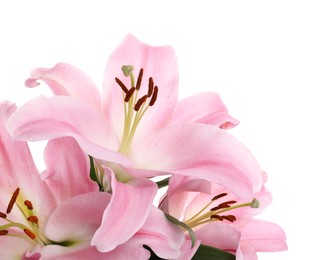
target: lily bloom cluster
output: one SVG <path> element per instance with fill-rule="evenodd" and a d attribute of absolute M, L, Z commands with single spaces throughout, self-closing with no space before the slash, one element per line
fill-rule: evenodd
<path fill-rule="evenodd" d="M 146 45 L 129 34 L 112 54 L 106 68 L 103 88 L 100 92 L 91 79 L 78 69 L 68 64 L 60 63 L 52 68 L 35 68 L 26 82 L 26 87 L 36 87 L 42 82 L 46 83 L 54 95 L 37 97 L 19 108 L 7 101 L 0 103 L 0 189 L 0 259 L 210 259 L 257 259 L 256 252 L 286 250 L 285 233 L 278 225 L 253 218 L 271 203 L 271 195 L 264 185 L 267 177 L 247 148 L 227 131 L 239 123 L 230 115 L 218 94 L 208 92 L 195 95 L 178 101 L 178 76 L 176 56 L 171 46 L 155 47 Z M 46 170 L 40 173 L 34 164 L 27 141 L 48 140 L 44 153 Z M 166 190 L 158 205 L 154 206 L 154 198 L 164 186 Z"/>

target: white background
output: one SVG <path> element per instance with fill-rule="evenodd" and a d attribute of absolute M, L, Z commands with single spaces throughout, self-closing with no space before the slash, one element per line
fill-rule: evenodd
<path fill-rule="evenodd" d="M 231 132 L 246 144 L 258 159 L 262 168 L 268 172 L 269 178 L 267 187 L 273 192 L 274 202 L 260 217 L 280 224 L 286 231 L 289 251 L 280 253 L 259 254 L 259 259 L 317 259 L 317 238 L 318 228 L 316 212 L 318 192 L 319 188 L 317 182 L 319 154 L 318 100 L 319 38 L 319 7 L 315 1 L 181 1 L 141 1 L 135 0 L 123 1 L 4 1 L 0 2 L 0 98 L 14 101 L 19 105 L 43 92 L 45 88 L 31 90 L 24 87 L 24 81 L 33 67 L 50 67 L 60 61 L 71 63 L 86 72 L 100 86 L 102 81 L 104 69 L 108 56 L 127 33 L 132 33 L 142 41 L 155 45 L 172 45 L 175 49 L 179 60 L 181 97 L 202 91 L 218 91 L 232 115 L 240 120 L 241 124 Z"/>

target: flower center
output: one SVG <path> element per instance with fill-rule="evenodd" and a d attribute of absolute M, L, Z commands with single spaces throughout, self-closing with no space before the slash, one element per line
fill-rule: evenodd
<path fill-rule="evenodd" d="M 158 87 L 155 85 L 152 77 L 149 77 L 148 84 L 148 89 L 147 94 L 141 96 L 139 93 L 142 82 L 143 74 L 144 71 L 143 68 L 140 69 L 137 80 L 135 85 L 135 78 L 133 72 L 134 68 L 130 65 L 123 65 L 122 69 L 124 76 L 129 77 L 131 82 L 131 87 L 129 88 L 118 78 L 116 76 L 115 80 L 123 92 L 124 108 L 124 126 L 122 138 L 121 143 L 119 148 L 119 152 L 125 155 L 127 155 L 131 146 L 134 135 L 141 120 L 148 108 L 154 105 L 157 99 L 158 93 Z"/>
<path fill-rule="evenodd" d="M 8 224 L 0 225 L 0 236 L 10 236 L 17 237 L 29 240 L 42 246 L 50 243 L 51 242 L 40 233 L 39 225 L 39 221 L 38 217 L 34 214 L 32 202 L 28 200 L 24 200 L 20 192 L 20 188 L 17 188 L 14 192 L 7 206 L 6 213 L 0 212 L 0 218 L 4 220 Z M 23 217 L 23 222 L 16 222 L 10 219 L 10 213 L 16 204 Z"/>
<path fill-rule="evenodd" d="M 209 203 L 203 207 L 200 211 L 184 222 L 191 228 L 193 228 L 200 225 L 214 221 L 221 221 L 226 220 L 232 222 L 236 221 L 235 215 L 229 214 L 223 214 L 235 209 L 245 207 L 258 208 L 259 204 L 258 200 L 254 198 L 252 201 L 246 203 L 238 204 L 236 200 L 231 200 L 223 202 L 214 207 L 207 210 L 211 205 L 211 204 L 219 199 L 228 195 L 227 193 L 222 193 L 212 198 Z"/>

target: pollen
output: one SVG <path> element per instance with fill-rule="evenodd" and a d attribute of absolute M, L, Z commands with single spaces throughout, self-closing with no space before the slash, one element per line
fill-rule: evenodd
<path fill-rule="evenodd" d="M 7 230 L 0 230 L 0 236 L 4 236 L 8 234 L 10 232 Z"/>
<path fill-rule="evenodd" d="M 33 241 L 36 237 L 36 236 L 33 232 L 28 229 L 25 229 L 23 230 L 26 235 L 28 235 Z"/>
<path fill-rule="evenodd" d="M 0 218 L 4 218 L 4 220 L 7 216 L 5 213 L 1 212 L 0 213 Z"/>
<path fill-rule="evenodd" d="M 35 224 L 38 224 L 39 221 L 37 216 L 30 216 L 26 219 L 29 221 Z"/>
<path fill-rule="evenodd" d="M 28 209 L 29 210 L 33 210 L 33 206 L 31 201 L 27 200 L 25 200 L 24 205 L 26 205 Z"/>

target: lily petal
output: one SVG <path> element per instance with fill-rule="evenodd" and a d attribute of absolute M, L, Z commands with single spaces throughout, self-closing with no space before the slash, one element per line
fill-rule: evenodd
<path fill-rule="evenodd" d="M 0 259 L 30 259 L 25 257 L 25 255 L 28 250 L 29 249 L 33 247 L 33 243 L 23 239 L 17 239 L 13 237 L 5 236 L 0 236 Z"/>
<path fill-rule="evenodd" d="M 226 107 L 223 103 L 218 93 L 206 92 L 204 93 L 200 93 L 186 98 L 178 102 L 175 110 L 172 116 L 171 124 L 176 124 L 199 123 L 210 124 L 218 127 L 224 129 L 229 129 L 235 127 L 239 122 L 238 120 L 229 115 L 228 111 Z"/>
<path fill-rule="evenodd" d="M 178 81 L 177 60 L 173 48 L 169 46 L 154 47 L 141 42 L 129 34 L 124 39 L 120 45 L 116 49 L 110 57 L 106 67 L 104 83 L 102 94 L 102 105 L 105 116 L 111 120 L 114 129 L 121 135 L 122 133 L 124 115 L 123 106 L 123 96 L 122 91 L 115 81 L 115 77 L 120 78 L 123 83 L 129 88 L 131 87 L 130 78 L 124 77 L 121 68 L 124 65 L 132 65 L 136 69 L 133 71 L 137 78 L 140 68 L 144 69 L 144 76 L 140 90 L 141 96 L 147 94 L 148 90 L 148 83 L 149 77 L 153 77 L 154 83 L 160 88 L 156 102 L 153 107 L 150 107 L 143 117 L 136 132 L 136 136 L 140 135 L 139 130 L 142 129 L 144 133 L 157 129 L 167 124 L 176 106 L 178 93 Z"/>
<path fill-rule="evenodd" d="M 104 213 L 101 225 L 93 237 L 91 245 L 95 245 L 100 252 L 107 252 L 113 250 L 117 246 L 127 241 L 142 227 L 149 215 L 152 205 L 153 200 L 156 194 L 157 188 L 156 184 L 150 180 L 139 178 L 135 178 L 129 181 L 125 184 L 117 181 L 113 172 L 111 177 L 112 197 L 110 202 Z"/>
<path fill-rule="evenodd" d="M 31 75 L 29 79 L 27 79 L 25 83 L 27 87 L 34 87 L 39 85 L 38 80 L 42 80 L 51 88 L 52 92 L 56 95 L 60 95 L 71 96 L 76 97 L 96 108 L 98 112 L 100 109 L 100 103 L 99 92 L 97 88 L 93 82 L 86 74 L 75 67 L 71 65 L 64 63 L 58 63 L 53 67 L 48 69 L 46 68 L 38 68 L 31 71 Z"/>
<path fill-rule="evenodd" d="M 88 105 L 75 98 L 64 96 L 57 96 L 49 98 L 41 96 L 24 105 L 14 113 L 7 123 L 7 127 L 14 137 L 20 140 L 37 141 L 37 140 L 50 139 L 66 136 L 71 136 L 75 138 L 83 150 L 95 157 L 108 161 L 126 164 L 130 164 L 129 160 L 124 156 L 114 151 L 118 146 L 118 140 L 116 140 L 103 117 Z"/>
<path fill-rule="evenodd" d="M 57 242 L 72 243 L 90 241 L 91 238 L 100 224 L 102 217 L 104 211 L 110 201 L 111 194 L 101 192 L 92 192 L 79 195 L 71 198 L 58 206 L 52 213 L 47 223 L 45 231 L 46 237 L 51 240 Z"/>
<path fill-rule="evenodd" d="M 137 141 L 132 148 L 132 152 L 129 156 L 139 169 L 146 169 L 156 171 L 162 171 L 163 174 L 179 174 L 187 176 L 192 176 L 214 182 L 226 187 L 231 191 L 244 198 L 251 198 L 254 192 L 260 191 L 262 183 L 262 175 L 256 160 L 246 147 L 226 131 L 217 128 L 209 125 L 199 124 L 190 124 L 182 126 L 173 126 L 167 127 L 155 133 Z M 136 175 L 150 174 L 146 171 L 134 171 Z"/>
<path fill-rule="evenodd" d="M 49 186 L 58 202 L 62 202 L 71 197 L 85 193 L 95 191 L 97 191 L 97 186 L 94 182 L 90 180 L 88 172 L 89 172 L 89 160 L 88 156 L 84 154 L 82 150 L 74 139 L 69 137 L 64 137 L 50 140 L 47 145 L 45 151 L 45 160 L 47 169 L 41 176 Z"/>

